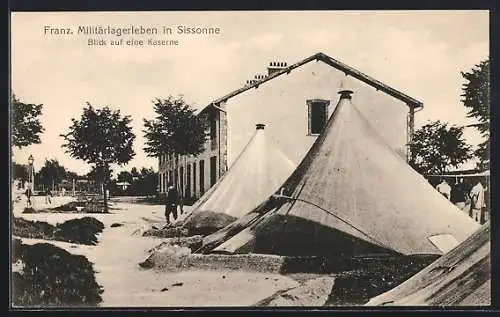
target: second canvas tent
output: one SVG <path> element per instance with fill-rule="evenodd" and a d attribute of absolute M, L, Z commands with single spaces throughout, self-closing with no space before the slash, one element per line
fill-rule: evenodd
<path fill-rule="evenodd" d="M 265 137 L 265 124 L 257 124 L 255 132 L 248 143 L 232 165 L 217 183 L 206 193 L 196 203 L 191 214 L 183 221 L 183 226 L 193 234 L 207 234 L 222 228 L 242 216 L 262 202 L 280 186 L 293 171 L 296 166 L 273 144 Z"/>

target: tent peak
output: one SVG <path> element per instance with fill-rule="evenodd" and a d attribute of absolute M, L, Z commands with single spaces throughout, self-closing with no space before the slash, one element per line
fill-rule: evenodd
<path fill-rule="evenodd" d="M 265 126 L 265 124 L 259 123 L 257 124 L 256 125 L 256 130 L 264 130 Z"/>
<path fill-rule="evenodd" d="M 348 89 L 343 89 L 338 92 L 338 94 L 342 95 L 340 97 L 340 99 L 352 99 L 352 97 L 353 91 Z"/>

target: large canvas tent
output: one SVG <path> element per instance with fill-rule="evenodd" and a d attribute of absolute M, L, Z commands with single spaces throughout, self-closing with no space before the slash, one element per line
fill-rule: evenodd
<path fill-rule="evenodd" d="M 246 252 L 286 255 L 342 255 L 346 256 L 387 253 L 392 254 L 442 254 L 470 236 L 479 226 L 436 191 L 397 154 L 387 144 L 377 133 L 366 119 L 351 102 L 352 91 L 343 90 L 338 104 L 323 131 L 298 167 L 276 193 L 246 215 L 228 226 L 206 237 L 200 252 L 248 253 Z"/>
<path fill-rule="evenodd" d="M 489 222 L 458 246 L 403 283 L 393 289 L 370 300 L 366 305 L 373 306 L 385 305 L 390 306 L 474 306 L 491 305 L 491 293 L 490 224 Z"/>
<path fill-rule="evenodd" d="M 282 183 L 287 179 L 296 167 L 277 147 L 266 139 L 264 124 L 257 124 L 255 132 L 242 152 L 224 175 L 193 207 L 193 212 L 183 221 L 183 226 L 192 232 L 201 233 L 210 233 L 227 225 L 242 216 L 250 210 L 254 208 L 277 190 Z"/>

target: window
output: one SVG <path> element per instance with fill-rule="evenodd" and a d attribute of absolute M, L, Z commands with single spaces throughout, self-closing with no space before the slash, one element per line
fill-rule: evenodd
<path fill-rule="evenodd" d="M 199 176 L 200 182 L 200 195 L 203 195 L 204 193 L 204 175 L 205 177 L 204 169 L 204 160 L 200 160 L 199 165 L 199 170 L 200 178 Z"/>
<path fill-rule="evenodd" d="M 183 197 L 184 195 L 184 167 L 180 167 L 180 193 Z"/>
<path fill-rule="evenodd" d="M 158 178 L 159 180 L 159 186 L 158 191 L 161 192 L 162 192 L 163 179 L 163 175 L 165 174 L 161 173 L 160 173 Z"/>
<path fill-rule="evenodd" d="M 214 156 L 210 158 L 210 186 L 213 186 L 216 182 L 217 177 L 216 176 L 216 167 L 217 158 L 218 157 Z"/>
<path fill-rule="evenodd" d="M 193 195 L 196 196 L 196 178 L 197 180 L 196 175 L 196 162 L 194 162 L 193 165 Z"/>
<path fill-rule="evenodd" d="M 191 198 L 191 166 L 189 163 L 186 168 L 186 185 L 185 196 L 189 198 L 190 196 Z"/>
<path fill-rule="evenodd" d="M 178 185 L 178 171 L 177 169 L 172 172 L 173 182 L 172 182 L 175 188 L 177 189 L 179 188 Z"/>
<path fill-rule="evenodd" d="M 321 133 L 323 129 L 326 124 L 328 117 L 328 107 L 331 101 L 319 99 L 314 99 L 310 100 L 307 100 L 308 110 L 308 135 L 317 135 Z"/>
<path fill-rule="evenodd" d="M 216 149 L 217 144 L 216 139 L 217 141 L 217 125 L 216 114 L 213 110 L 212 112 L 210 112 L 209 120 L 210 122 L 210 135 L 211 145 L 211 149 L 214 150 Z"/>

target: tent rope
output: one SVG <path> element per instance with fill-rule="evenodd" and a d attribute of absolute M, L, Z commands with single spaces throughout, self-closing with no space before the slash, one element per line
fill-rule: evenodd
<path fill-rule="evenodd" d="M 318 208 L 319 209 L 334 217 L 357 231 L 361 233 L 377 244 L 378 246 L 391 250 L 393 249 L 389 247 L 382 242 L 372 237 L 362 230 L 358 228 L 354 225 L 343 219 L 337 215 L 326 209 L 312 202 L 299 198 L 295 198 L 281 194 L 276 194 L 278 195 L 273 195 L 273 197 L 278 198 L 282 198 L 294 201 L 300 201 Z"/>

